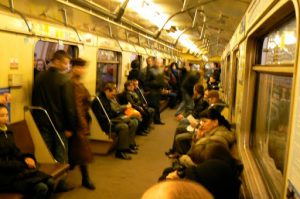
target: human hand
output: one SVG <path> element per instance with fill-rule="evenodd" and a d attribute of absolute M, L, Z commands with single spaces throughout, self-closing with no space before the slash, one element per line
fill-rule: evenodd
<path fill-rule="evenodd" d="M 179 179 L 180 178 L 177 173 L 177 170 L 176 170 L 172 172 L 167 175 L 166 179 L 171 180 Z"/>
<path fill-rule="evenodd" d="M 65 133 L 66 138 L 68 138 L 72 137 L 73 133 L 70 131 L 66 130 Z"/>
<path fill-rule="evenodd" d="M 182 114 L 178 114 L 176 117 L 176 119 L 177 121 L 181 121 L 184 117 Z"/>
<path fill-rule="evenodd" d="M 34 159 L 33 159 L 29 157 L 26 157 L 28 158 L 24 158 L 26 159 L 24 160 L 28 167 L 28 168 L 32 169 L 36 168 L 36 165 Z"/>

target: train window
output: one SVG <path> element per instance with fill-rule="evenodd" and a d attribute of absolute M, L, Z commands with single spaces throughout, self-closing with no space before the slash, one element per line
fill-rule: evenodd
<path fill-rule="evenodd" d="M 283 178 L 286 162 L 287 161 L 285 157 L 286 153 L 287 140 L 289 132 L 288 131 L 290 108 L 293 74 L 293 63 L 295 58 L 296 32 L 296 24 L 294 18 L 275 30 L 266 35 L 262 40 L 260 58 L 260 66 L 254 66 L 253 69 L 257 74 L 255 102 L 252 124 L 252 148 L 264 180 L 273 198 L 282 198 L 284 183 L 284 178 Z"/>
<path fill-rule="evenodd" d="M 280 64 L 293 64 L 294 58 L 295 60 L 296 36 L 296 21 L 295 19 L 288 22 L 283 26 L 275 30 L 267 35 L 264 39 L 262 48 L 263 46 L 261 57 L 261 65 Z"/>
<path fill-rule="evenodd" d="M 98 53 L 97 58 L 97 62 L 96 81 L 96 92 L 99 92 L 107 82 L 112 82 L 116 84 L 118 84 L 118 74 L 120 63 L 120 53 L 112 51 L 104 50 L 99 50 Z"/>
<path fill-rule="evenodd" d="M 72 58 L 74 58 L 78 57 L 79 51 L 78 47 L 74 45 L 65 44 L 52 42 L 44 41 L 38 41 L 35 47 L 34 56 L 34 77 L 40 72 L 44 70 L 48 69 L 48 64 L 49 64 L 54 53 L 58 50 L 63 50 L 67 52 Z"/>

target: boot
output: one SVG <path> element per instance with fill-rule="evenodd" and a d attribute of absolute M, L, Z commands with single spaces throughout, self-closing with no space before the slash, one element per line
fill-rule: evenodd
<path fill-rule="evenodd" d="M 87 166 L 88 165 L 82 165 L 81 164 L 80 169 L 82 176 L 82 186 L 86 187 L 87 189 L 94 190 L 96 189 L 95 185 L 92 183 L 89 177 Z"/>

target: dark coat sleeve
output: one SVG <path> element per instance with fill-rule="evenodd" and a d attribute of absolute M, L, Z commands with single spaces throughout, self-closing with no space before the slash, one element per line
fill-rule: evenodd
<path fill-rule="evenodd" d="M 74 131 L 76 126 L 77 126 L 76 115 L 75 98 L 73 87 L 71 81 L 66 81 L 64 85 L 62 87 L 62 103 L 64 108 L 65 114 L 66 116 L 67 114 L 66 123 L 66 130 L 69 130 Z"/>

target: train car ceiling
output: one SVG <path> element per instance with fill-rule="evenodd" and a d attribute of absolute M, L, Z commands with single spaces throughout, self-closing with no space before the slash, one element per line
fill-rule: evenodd
<path fill-rule="evenodd" d="M 84 31 L 107 37 L 112 37 L 119 40 L 125 40 L 132 43 L 162 51 L 168 53 L 169 49 L 175 48 L 182 53 L 187 53 L 196 57 L 202 59 L 204 54 L 207 58 L 220 56 L 225 47 L 229 41 L 251 1 L 252 0 L 145 0 L 54 0 L 50 1 L 30 0 L 17 1 L 11 0 L 0 3 L 2 9 L 5 7 L 13 12 L 19 12 L 27 17 L 31 17 L 62 24 Z"/>

